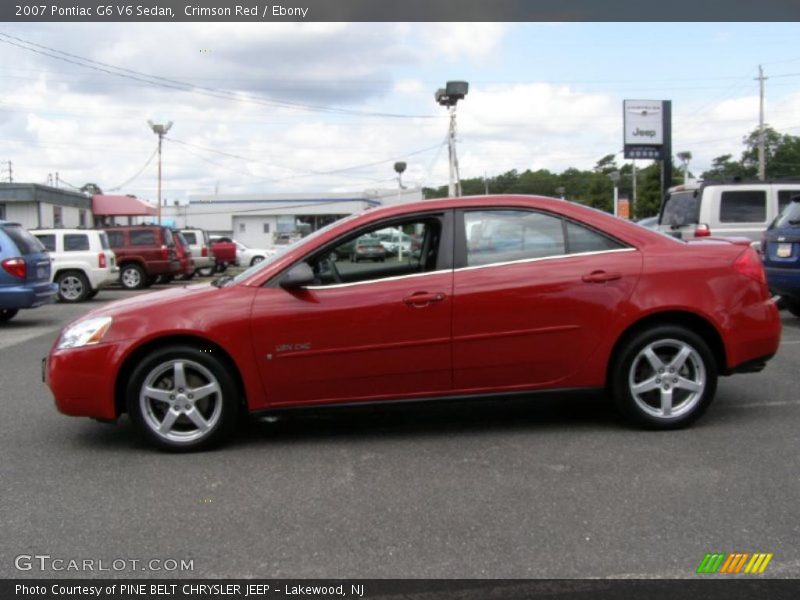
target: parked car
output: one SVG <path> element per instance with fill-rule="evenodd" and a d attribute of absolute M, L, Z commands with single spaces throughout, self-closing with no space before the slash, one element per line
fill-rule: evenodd
<path fill-rule="evenodd" d="M 208 447 L 232 434 L 237 417 L 243 412 L 265 415 L 292 408 L 479 397 L 575 389 L 607 391 L 625 417 L 652 430 L 687 426 L 706 410 L 714 398 L 718 376 L 761 370 L 778 349 L 782 323 L 757 253 L 746 240 L 678 240 L 578 204 L 543 197 L 495 196 L 426 201 L 373 209 L 333 223 L 233 278 L 225 276 L 208 285 L 180 287 L 109 304 L 69 324 L 58 336 L 47 358 L 45 375 L 61 413 L 114 420 L 126 411 L 147 440 L 166 450 L 188 450 Z M 359 269 L 339 269 L 333 256 L 339 246 L 391 225 L 423 232 L 419 260 L 368 264 Z M 470 252 L 466 231 L 517 237 L 516 247 L 504 242 L 497 251 Z"/>
<path fill-rule="evenodd" d="M 237 252 L 237 246 L 231 238 L 225 237 L 220 237 L 210 236 L 211 247 L 215 258 L 217 272 L 224 272 L 230 265 L 238 265 Z"/>
<path fill-rule="evenodd" d="M 396 228 L 388 228 L 384 230 L 376 232 L 376 236 L 386 250 L 387 255 L 394 256 L 398 256 L 401 249 L 403 255 L 408 256 L 412 251 L 413 240 L 412 236 L 408 235 Z"/>
<path fill-rule="evenodd" d="M 152 224 L 129 226 L 114 226 L 105 228 L 111 247 L 115 253 L 120 273 L 119 282 L 125 289 L 140 289 L 153 284 L 159 276 L 174 277 L 180 273 L 180 263 L 178 259 L 173 236 L 170 228 Z"/>
<path fill-rule="evenodd" d="M 357 263 L 362 260 L 370 260 L 383 262 L 387 256 L 387 252 L 382 242 L 376 237 L 368 236 L 364 236 L 357 239 L 350 257 L 350 262 Z"/>
<path fill-rule="evenodd" d="M 43 245 L 49 253 L 52 260 L 51 268 L 52 280 L 58 285 L 58 298 L 63 302 L 80 302 L 92 298 L 103 288 L 117 281 L 119 273 L 114 254 L 110 247 L 105 231 L 81 229 L 37 229 L 30 231 Z"/>
<path fill-rule="evenodd" d="M 235 240 L 237 261 L 240 266 L 251 266 L 257 264 L 266 258 L 275 255 L 278 251 L 274 249 L 258 249 L 250 248 L 240 242 L 236 241 Z"/>
<path fill-rule="evenodd" d="M 180 264 L 179 275 L 183 280 L 189 280 L 193 278 L 196 270 L 191 248 L 181 231 L 173 230 L 173 235 L 175 242 L 176 253 Z M 167 275 L 163 280 L 167 282 L 170 280 Z"/>
<path fill-rule="evenodd" d="M 204 276 L 209 276 L 213 274 L 216 265 L 208 233 L 204 230 L 200 229 L 182 229 L 181 232 L 191 248 L 192 257 L 195 265 L 195 273 Z"/>
<path fill-rule="evenodd" d="M 51 282 L 51 264 L 50 257 L 42 244 L 18 223 L 0 220 L 0 323 L 7 322 L 15 316 L 20 309 L 34 308 L 55 301 L 57 286 Z"/>
<path fill-rule="evenodd" d="M 765 233 L 762 243 L 762 256 L 764 261 L 769 288 L 776 294 L 780 295 L 785 306 L 795 317 L 800 317 L 800 194 L 792 198 L 791 202 L 785 206 L 778 218 L 771 224 Z"/>
<path fill-rule="evenodd" d="M 745 236 L 757 245 L 767 226 L 780 212 L 793 196 L 800 194 L 800 180 L 793 181 L 757 182 L 747 181 L 720 182 L 708 181 L 674 187 L 669 190 L 661 206 L 657 230 L 683 239 L 714 236 Z"/>

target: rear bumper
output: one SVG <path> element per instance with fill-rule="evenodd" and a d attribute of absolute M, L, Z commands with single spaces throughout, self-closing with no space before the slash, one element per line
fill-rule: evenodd
<path fill-rule="evenodd" d="M 796 268 L 784 268 L 765 266 L 765 270 L 770 290 L 777 294 L 796 298 L 800 296 L 800 269 Z"/>
<path fill-rule="evenodd" d="M 763 369 L 763 365 L 778 351 L 781 335 L 781 322 L 780 315 L 775 298 L 754 304 L 742 310 L 729 324 L 728 333 L 725 337 L 726 341 L 727 367 L 722 374 L 730 374 L 740 372 L 751 372 L 755 369 L 759 370 Z"/>
<path fill-rule="evenodd" d="M 18 286 L 0 287 L 0 308 L 7 309 L 16 309 L 33 308 L 56 301 L 55 300 L 58 288 L 56 284 L 47 282 L 49 283 L 38 284 L 30 286 Z"/>
<path fill-rule="evenodd" d="M 146 264 L 148 275 L 160 275 L 177 274 L 181 272 L 181 266 L 179 260 L 166 261 L 151 261 Z"/>

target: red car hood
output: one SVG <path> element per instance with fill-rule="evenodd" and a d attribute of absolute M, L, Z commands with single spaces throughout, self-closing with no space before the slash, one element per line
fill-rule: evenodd
<path fill-rule="evenodd" d="M 147 308 L 156 310 L 169 303 L 190 301 L 194 302 L 205 296 L 222 291 L 208 283 L 174 287 L 159 291 L 147 293 L 109 303 L 90 312 L 83 318 L 101 316 L 113 316 L 139 309 Z"/>

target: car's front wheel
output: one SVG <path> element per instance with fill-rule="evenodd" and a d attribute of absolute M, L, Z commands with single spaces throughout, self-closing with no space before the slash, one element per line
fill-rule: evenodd
<path fill-rule="evenodd" d="M 176 346 L 156 351 L 147 356 L 134 371 L 127 389 L 127 407 L 130 417 L 148 441 L 163 449 L 173 451 L 190 451 L 204 449 L 221 442 L 231 434 L 236 423 L 240 404 L 237 386 L 229 373 L 231 368 L 210 353 L 188 346 Z"/>
<path fill-rule="evenodd" d="M 610 390 L 618 409 L 630 420 L 639 425 L 654 429 L 673 429 L 687 425 L 696 419 L 708 408 L 714 397 L 717 381 L 717 365 L 708 344 L 697 334 L 683 327 L 672 325 L 661 325 L 640 332 L 625 342 L 615 361 L 610 374 Z"/>
<path fill-rule="evenodd" d="M 147 282 L 143 269 L 135 264 L 128 264 L 121 267 L 120 274 L 120 282 L 123 288 L 131 290 L 140 289 L 146 286 Z"/>
<path fill-rule="evenodd" d="M 56 280 L 58 287 L 58 296 L 61 301 L 70 303 L 75 302 L 80 302 L 86 300 L 91 289 L 88 281 L 85 275 L 78 271 L 68 271 L 59 274 Z"/>
<path fill-rule="evenodd" d="M 18 309 L 0 309 L 0 323 L 9 321 L 18 313 Z"/>

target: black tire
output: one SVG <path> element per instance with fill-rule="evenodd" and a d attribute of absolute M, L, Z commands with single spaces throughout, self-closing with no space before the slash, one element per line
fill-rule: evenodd
<path fill-rule="evenodd" d="M 257 264 L 263 261 L 265 257 L 261 256 L 255 256 L 251 261 L 250 265 L 252 266 Z"/>
<path fill-rule="evenodd" d="M 131 419 L 146 440 L 163 450 L 175 452 L 184 452 L 208 449 L 225 441 L 235 429 L 241 406 L 239 389 L 231 375 L 231 366 L 225 361 L 191 346 L 173 346 L 154 351 L 145 357 L 134 370 L 128 382 L 126 396 L 127 409 Z M 199 399 L 192 399 L 191 391 L 207 385 L 213 381 L 219 390 Z M 156 399 L 143 394 L 145 388 L 158 390 L 165 400 Z M 179 387 L 177 363 L 183 364 L 185 387 Z M 172 419 L 166 432 L 160 433 L 157 428 L 168 418 Z M 194 420 L 200 417 L 208 427 L 207 431 L 202 429 Z"/>
<path fill-rule="evenodd" d="M 97 289 L 93 289 L 92 291 L 91 289 L 87 295 L 87 299 L 93 299 L 99 292 L 99 290 Z"/>
<path fill-rule="evenodd" d="M 650 429 L 668 430 L 686 426 L 701 416 L 712 402 L 716 391 L 718 372 L 716 361 L 706 342 L 694 332 L 678 325 L 660 325 L 637 333 L 625 341 L 616 356 L 609 374 L 609 388 L 617 409 L 632 423 Z M 681 361 L 677 359 L 685 352 L 687 356 Z M 634 393 L 634 386 L 638 384 L 640 392 Z M 648 349 L 652 351 L 653 359 L 649 358 Z"/>
<path fill-rule="evenodd" d="M 204 267 L 202 268 L 196 269 L 195 273 L 200 276 L 203 277 L 208 277 L 213 276 L 214 272 L 214 267 Z"/>
<path fill-rule="evenodd" d="M 130 263 L 122 266 L 120 269 L 120 273 L 119 280 L 122 287 L 130 290 L 141 289 L 149 285 L 143 269 L 137 264 Z"/>
<path fill-rule="evenodd" d="M 794 299 L 790 299 L 784 298 L 784 304 L 786 308 L 790 313 L 796 317 L 800 318 L 800 301 Z"/>
<path fill-rule="evenodd" d="M 58 286 L 58 297 L 61 302 L 70 303 L 83 302 L 88 298 L 91 288 L 87 278 L 81 271 L 63 271 L 58 274 L 55 281 Z"/>
<path fill-rule="evenodd" d="M 0 309 L 0 323 L 8 322 L 18 313 L 18 309 L 9 309 Z"/>

